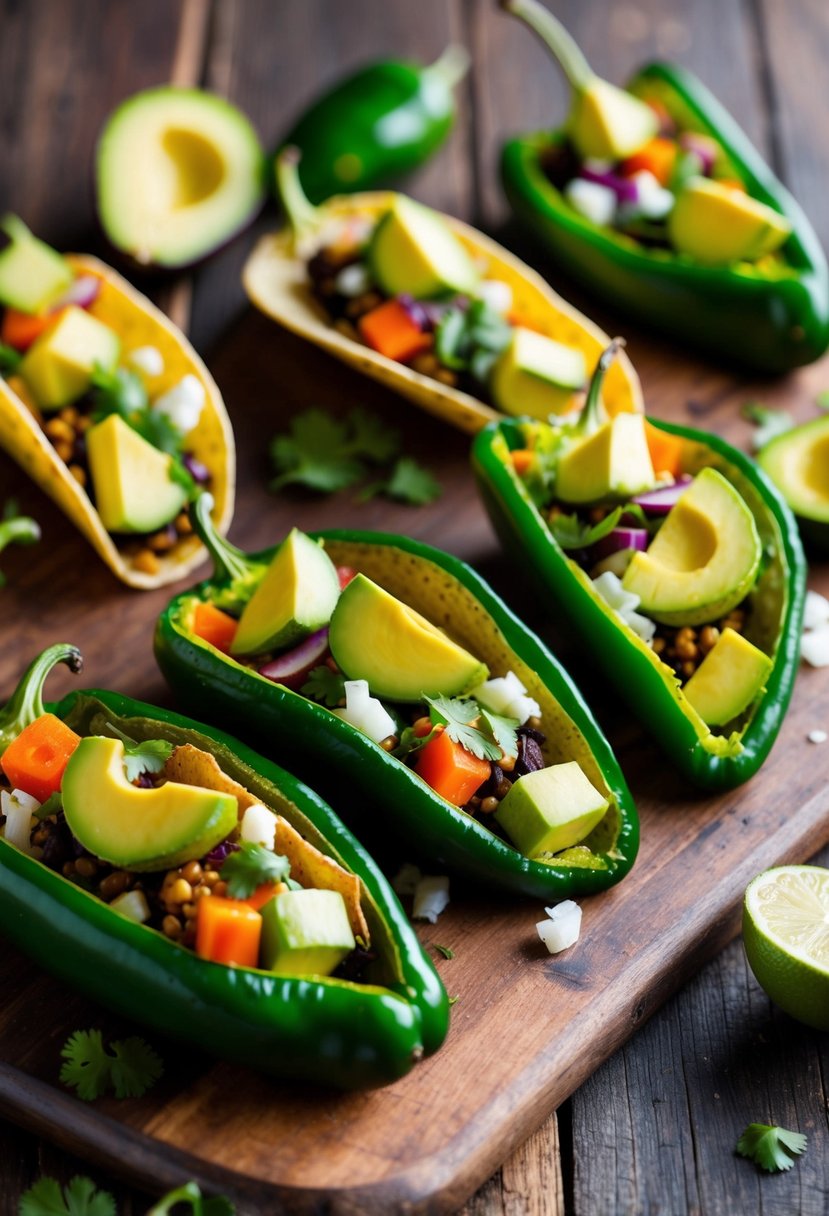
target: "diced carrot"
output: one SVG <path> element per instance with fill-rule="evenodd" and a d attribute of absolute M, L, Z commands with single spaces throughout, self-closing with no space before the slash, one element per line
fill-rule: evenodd
<path fill-rule="evenodd" d="M 447 732 L 443 731 L 435 735 L 421 751 L 415 771 L 437 793 L 456 806 L 463 806 L 491 774 L 490 762 L 478 758 L 450 738 Z"/>
<path fill-rule="evenodd" d="M 356 576 L 357 572 L 354 568 L 346 566 L 337 566 L 336 571 L 341 591 L 348 585 Z"/>
<path fill-rule="evenodd" d="M 262 923 L 261 914 L 242 901 L 213 896 L 198 902 L 195 950 L 199 957 L 228 965 L 256 967 L 258 962 Z"/>
<path fill-rule="evenodd" d="M 258 911 L 271 899 L 280 894 L 288 889 L 287 884 L 280 882 L 266 882 L 259 885 L 254 891 L 252 895 L 241 901 L 247 906 Z"/>
<path fill-rule="evenodd" d="M 684 442 L 682 438 L 664 431 L 645 421 L 646 439 L 654 470 L 657 475 L 666 473 L 675 478 L 679 477 L 682 471 L 682 458 Z"/>
<path fill-rule="evenodd" d="M 199 602 L 196 607 L 193 619 L 192 632 L 199 637 L 223 652 L 228 653 L 239 624 L 235 619 L 208 602 Z"/>
<path fill-rule="evenodd" d="M 366 343 L 379 353 L 397 362 L 406 362 L 417 354 L 431 347 L 433 340 L 431 335 L 422 331 L 397 299 L 391 299 L 359 318 L 358 327 Z"/>
<path fill-rule="evenodd" d="M 38 314 L 30 314 L 8 307 L 4 312 L 0 335 L 0 341 L 20 351 L 24 351 L 49 328 L 57 321 L 63 310 Z"/>
<path fill-rule="evenodd" d="M 743 182 L 737 179 L 729 178 L 716 179 L 718 185 L 746 194 L 746 188 Z"/>
<path fill-rule="evenodd" d="M 679 146 L 674 140 L 658 136 L 652 139 L 636 153 L 622 163 L 622 173 L 629 177 L 638 172 L 648 171 L 657 179 L 662 186 L 667 186 L 670 181 Z"/>
<path fill-rule="evenodd" d="M 60 789 L 63 774 L 69 759 L 80 742 L 80 737 L 53 714 L 45 713 L 27 726 L 9 745 L 0 758 L 0 764 L 13 788 L 21 789 L 42 803 Z"/>
<path fill-rule="evenodd" d="M 518 476 L 524 476 L 532 466 L 535 458 L 532 449 L 514 449 L 510 454 L 511 461 L 514 469 Z"/>

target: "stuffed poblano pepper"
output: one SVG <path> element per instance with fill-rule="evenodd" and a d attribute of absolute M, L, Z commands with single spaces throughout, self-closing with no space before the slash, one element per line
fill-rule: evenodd
<path fill-rule="evenodd" d="M 616 342 L 602 356 L 584 408 L 575 422 L 556 426 L 530 421 L 489 426 L 474 442 L 473 463 L 485 505 L 506 547 L 535 578 L 552 612 L 564 614 L 612 684 L 682 772 L 703 789 L 734 787 L 752 776 L 768 754 L 785 714 L 797 669 L 805 588 L 805 563 L 793 516 L 764 474 L 743 455 L 715 436 L 640 416 L 608 418 L 601 405 L 601 380 L 615 353 Z"/>
<path fill-rule="evenodd" d="M 515 892 L 551 898 L 601 890 L 624 876 L 634 860 L 638 842 L 638 819 L 613 753 L 564 670 L 473 571 L 458 560 L 407 537 L 335 530 L 310 537 L 294 529 L 276 549 L 249 557 L 220 538 L 210 522 L 209 504 L 201 497 L 193 509 L 195 527 L 211 551 L 216 568 L 214 578 L 176 597 L 158 621 L 155 645 L 159 665 L 180 698 L 256 739 L 263 747 L 288 756 L 323 789 L 347 789 L 356 808 L 372 808 L 365 820 L 371 839 L 403 841 L 409 854 Z"/>
<path fill-rule="evenodd" d="M 555 54 L 572 88 L 571 110 L 564 127 L 517 137 L 503 146 L 501 172 L 506 195 L 518 215 L 571 275 L 630 316 L 717 357 L 760 371 L 778 372 L 816 360 L 829 344 L 829 274 L 822 248 L 807 218 L 731 116 L 693 74 L 675 64 L 655 63 L 642 68 L 622 90 L 596 77 L 567 31 L 538 0 L 502 0 L 502 7 L 525 21 Z"/>
<path fill-rule="evenodd" d="M 80 670 L 80 654 L 73 646 L 54 645 L 34 660 L 0 718 L 0 923 L 6 936 L 48 970 L 123 1015 L 197 1047 L 278 1077 L 352 1088 L 379 1086 L 395 1080 L 442 1043 L 448 1024 L 448 999 L 395 897 L 375 865 L 327 804 L 294 777 L 224 734 L 170 712 L 105 691 L 74 692 L 48 709 L 40 697 L 45 678 L 58 661 Z"/>

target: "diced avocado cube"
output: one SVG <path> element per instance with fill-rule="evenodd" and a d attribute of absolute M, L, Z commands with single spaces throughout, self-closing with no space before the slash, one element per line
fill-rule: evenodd
<path fill-rule="evenodd" d="M 356 944 L 350 925 L 344 898 L 338 891 L 318 889 L 297 889 L 279 894 L 262 907 L 261 967 L 286 975 L 329 975 Z"/>
<path fill-rule="evenodd" d="M 597 791 L 575 760 L 527 773 L 516 780 L 495 813 L 495 818 L 521 853 L 530 858 L 546 853 L 555 853 L 581 842 L 602 819 L 610 802 Z"/>
<path fill-rule="evenodd" d="M 71 268 L 64 258 L 49 246 L 34 236 L 17 217 L 7 216 L 0 223 L 0 304 L 33 314 L 38 313 L 70 285 L 74 276 Z"/>
<path fill-rule="evenodd" d="M 115 413 L 88 430 L 86 438 L 87 453 L 97 509 L 104 527 L 108 532 L 125 533 L 145 533 L 155 531 L 175 517 L 187 501 L 187 493 L 184 487 L 170 478 L 172 458 L 149 443 Z"/>
<path fill-rule="evenodd" d="M 746 709 L 760 693 L 773 667 L 771 658 L 734 630 L 727 627 L 683 688 L 685 696 L 706 724 L 722 726 L 731 721 Z"/>
<path fill-rule="evenodd" d="M 556 477 L 556 494 L 565 503 L 585 503 L 594 502 L 610 495 L 631 496 L 652 488 L 656 479 L 648 446 L 643 414 L 623 413 L 615 416 L 600 427 L 598 431 L 563 454 L 559 462 Z"/>
<path fill-rule="evenodd" d="M 81 308 L 72 305 L 64 311 L 55 324 L 31 346 L 18 369 L 42 409 L 57 409 L 69 404 L 87 391 L 96 365 L 107 371 L 116 366 L 120 352 L 120 339 L 112 329 Z"/>
<path fill-rule="evenodd" d="M 511 341 L 496 362 L 491 373 L 490 386 L 496 405 L 506 413 L 546 419 L 549 415 L 566 412 L 571 406 L 574 392 L 583 387 L 587 376 L 585 359 L 582 352 L 529 329 L 520 326 L 515 328 Z"/>

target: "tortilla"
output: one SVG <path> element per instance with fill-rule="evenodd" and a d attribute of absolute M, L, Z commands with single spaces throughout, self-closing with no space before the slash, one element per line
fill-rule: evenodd
<path fill-rule="evenodd" d="M 118 273 L 94 257 L 71 254 L 66 258 L 77 274 L 95 275 L 103 286 L 89 312 L 118 332 L 122 342 L 122 358 L 138 347 L 149 345 L 158 349 L 164 361 L 164 373 L 152 380 L 153 396 L 159 395 L 180 381 L 185 374 L 194 374 L 205 387 L 206 399 L 198 425 L 187 437 L 187 447 L 210 471 L 214 507 L 212 513 L 220 532 L 226 533 L 232 518 L 235 488 L 235 448 L 232 430 L 219 389 L 200 357 L 172 322 Z M 75 524 L 118 578 L 133 588 L 152 589 L 182 578 L 204 559 L 204 549 L 196 536 L 182 537 L 168 554 L 157 554 L 160 570 L 153 575 L 134 569 L 108 533 L 84 488 L 73 478 L 23 399 L 0 377 L 0 447 L 4 448 Z"/>
<path fill-rule="evenodd" d="M 291 867 L 291 877 L 305 887 L 338 891 L 343 897 L 353 933 L 367 943 L 369 939 L 369 930 L 360 903 L 361 887 L 359 878 L 346 870 L 307 841 L 281 816 L 276 815 L 275 853 L 287 857 Z M 232 794 L 237 798 L 240 818 L 249 806 L 257 804 L 259 800 L 223 772 L 214 756 L 186 743 L 175 749 L 165 764 L 163 771 L 168 780 Z"/>
<path fill-rule="evenodd" d="M 296 252 L 293 232 L 288 227 L 260 239 L 244 266 L 243 283 L 250 299 L 259 309 L 279 323 L 463 431 L 473 434 L 503 415 L 471 395 L 449 387 L 384 356 L 340 333 L 312 294 L 307 272 L 307 257 L 315 248 L 306 243 Z M 444 214 L 444 220 L 476 259 L 485 259 L 488 276 L 508 283 L 513 293 L 513 312 L 521 323 L 584 352 L 589 372 L 595 367 L 601 352 L 611 341 L 600 328 L 560 297 L 538 274 L 504 248 L 465 223 Z M 602 394 L 608 413 L 644 411 L 640 381 L 628 357 L 622 352 L 608 371 Z M 320 208 L 327 223 L 352 215 L 376 219 L 389 207 L 393 195 L 387 191 L 334 197 Z"/>

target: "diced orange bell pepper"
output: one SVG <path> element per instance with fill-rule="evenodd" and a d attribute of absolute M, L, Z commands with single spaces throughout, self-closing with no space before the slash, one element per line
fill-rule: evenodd
<path fill-rule="evenodd" d="M 63 774 L 69 759 L 80 742 L 80 737 L 53 714 L 45 713 L 27 726 L 8 746 L 0 759 L 0 764 L 13 788 L 21 789 L 42 803 L 60 789 Z"/>
<path fill-rule="evenodd" d="M 491 775 L 490 761 L 480 759 L 452 740 L 445 730 L 433 736 L 420 753 L 415 771 L 437 793 L 456 806 L 464 806 L 478 789 Z"/>
<path fill-rule="evenodd" d="M 624 175 L 631 176 L 638 172 L 649 171 L 664 188 L 670 181 L 678 151 L 678 145 L 674 140 L 657 136 L 652 139 L 641 149 L 623 162 L 622 171 Z"/>
<path fill-rule="evenodd" d="M 358 328 L 365 342 L 379 353 L 397 362 L 405 362 L 432 346 L 433 340 L 431 335 L 421 330 L 398 299 L 390 299 L 360 318 L 358 322 Z"/>
<path fill-rule="evenodd" d="M 262 922 L 261 914 L 242 901 L 211 896 L 200 900 L 197 906 L 197 917 L 195 950 L 199 957 L 227 965 L 254 967 L 258 964 Z"/>
<path fill-rule="evenodd" d="M 655 474 L 668 474 L 675 479 L 679 477 L 682 472 L 682 458 L 684 442 L 682 438 L 659 429 L 646 420 L 645 425 L 646 440 Z"/>
<path fill-rule="evenodd" d="M 511 462 L 515 471 L 518 476 L 524 476 L 532 466 L 535 458 L 533 450 L 525 448 L 523 449 L 515 449 L 510 454 Z"/>
<path fill-rule="evenodd" d="M 22 352 L 26 350 L 48 329 L 52 327 L 59 318 L 63 310 L 38 314 L 30 314 L 11 308 L 6 308 L 0 328 L 0 341 Z"/>
<path fill-rule="evenodd" d="M 226 613 L 218 609 L 212 604 L 208 602 L 199 602 L 196 607 L 193 618 L 192 631 L 195 635 L 222 651 L 228 654 L 238 627 L 238 622 Z"/>

